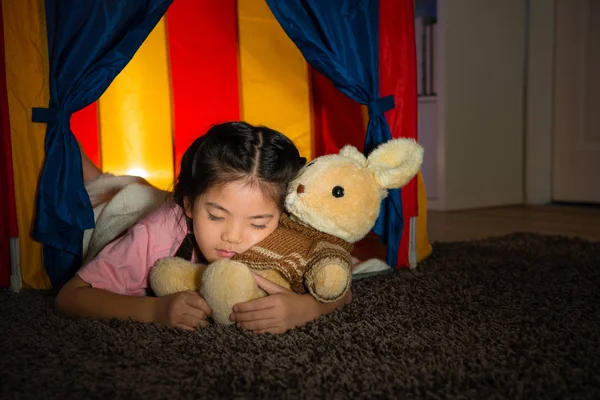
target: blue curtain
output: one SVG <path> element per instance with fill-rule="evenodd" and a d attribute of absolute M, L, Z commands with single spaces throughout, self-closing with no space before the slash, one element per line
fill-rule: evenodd
<path fill-rule="evenodd" d="M 415 18 L 433 19 L 433 20 L 437 19 L 437 0 L 416 0 L 414 4 L 415 10 Z"/>
<path fill-rule="evenodd" d="M 365 141 L 364 154 L 368 155 L 378 145 L 393 138 L 383 113 L 395 107 L 393 96 L 379 97 L 378 47 L 379 0 L 266 0 L 269 7 L 286 33 L 296 45 L 311 66 L 330 79 L 337 88 L 355 101 L 368 106 L 369 120 Z M 387 246 L 387 263 L 395 268 L 403 224 L 400 189 L 393 189 L 382 203 L 381 212 L 373 230 Z"/>
<path fill-rule="evenodd" d="M 50 76 L 50 100 L 48 108 L 33 108 L 32 113 L 33 122 L 47 123 L 45 142 L 45 157 L 38 188 L 33 234 L 35 240 L 43 243 L 43 262 L 52 284 L 55 289 L 72 277 L 81 265 L 83 230 L 95 227 L 91 204 L 84 186 L 80 151 L 77 142 L 70 129 L 70 118 L 72 114 L 97 100 L 119 73 L 127 64 L 174 0 L 45 0 Z"/>

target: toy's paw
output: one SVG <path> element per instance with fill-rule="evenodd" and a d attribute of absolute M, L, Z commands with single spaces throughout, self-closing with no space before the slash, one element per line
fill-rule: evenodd
<path fill-rule="evenodd" d="M 203 276 L 200 294 L 206 301 L 213 311 L 212 317 L 218 324 L 233 324 L 229 317 L 235 304 L 250 300 L 267 295 L 257 285 L 252 271 L 244 264 L 239 262 L 228 260 L 220 260 L 210 264 L 207 268 Z"/>
<path fill-rule="evenodd" d="M 177 257 L 169 257 L 160 259 L 150 271 L 150 285 L 152 289 L 157 296 L 166 296 L 171 294 L 189 290 L 198 290 L 200 286 L 201 277 L 206 266 L 202 264 L 195 264 Z"/>
<path fill-rule="evenodd" d="M 318 301 L 328 302 L 335 301 L 342 297 L 349 287 L 351 277 L 350 277 L 347 269 L 335 263 L 329 263 L 322 266 L 317 266 L 314 270 L 311 281 L 312 290 L 311 291 Z"/>

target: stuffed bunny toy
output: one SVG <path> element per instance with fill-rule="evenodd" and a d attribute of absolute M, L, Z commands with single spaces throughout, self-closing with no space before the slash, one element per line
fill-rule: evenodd
<path fill-rule="evenodd" d="M 379 214 L 381 201 L 388 195 L 387 189 L 403 187 L 419 172 L 423 159 L 423 149 L 415 140 L 402 138 L 389 141 L 379 146 L 366 157 L 354 147 L 346 146 L 337 154 L 318 157 L 306 165 L 289 185 L 285 201 L 286 213 L 282 214 L 279 226 L 271 235 L 247 251 L 230 259 L 216 261 L 207 266 L 172 257 L 159 260 L 150 272 L 150 284 L 156 295 L 163 296 L 186 290 L 198 290 L 213 311 L 213 319 L 220 324 L 232 324 L 229 318 L 234 304 L 265 296 L 265 292 L 258 287 L 253 274 L 257 274 L 297 293 L 309 293 L 321 302 L 333 302 L 343 297 L 349 290 L 352 278 L 351 255 L 353 244 L 361 239 L 372 229 Z"/>

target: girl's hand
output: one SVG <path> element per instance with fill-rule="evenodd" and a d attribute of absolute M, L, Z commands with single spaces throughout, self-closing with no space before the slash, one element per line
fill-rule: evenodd
<path fill-rule="evenodd" d="M 195 330 L 200 326 L 205 327 L 208 323 L 207 319 L 212 313 L 212 311 L 204 299 L 196 291 L 185 291 L 162 297 L 159 297 L 155 305 L 155 321 L 169 326 L 181 328 L 187 330 Z"/>
<path fill-rule="evenodd" d="M 260 276 L 255 275 L 256 282 L 269 296 L 234 305 L 230 318 L 238 323 L 239 327 L 257 333 L 283 333 L 290 329 L 298 327 L 318 318 L 322 312 L 320 304 L 309 294 L 303 295 L 297 294 L 274 283 Z"/>

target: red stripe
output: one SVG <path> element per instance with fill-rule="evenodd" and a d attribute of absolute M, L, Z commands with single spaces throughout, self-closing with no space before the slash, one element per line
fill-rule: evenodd
<path fill-rule="evenodd" d="M 312 100 L 314 132 L 313 138 L 314 142 L 314 157 L 336 153 L 345 145 L 349 144 L 362 151 L 364 144 L 364 136 L 365 136 L 361 105 L 338 90 L 329 79 L 310 67 L 311 72 L 312 92 Z"/>
<path fill-rule="evenodd" d="M 11 143 L 11 137 L 9 117 L 7 89 L 5 61 L 4 32 L 2 10 L 1 4 L 0 7 L 0 141 L 1 145 L 0 152 L 0 185 L 3 193 L 0 198 L 0 288 L 6 288 L 10 286 L 10 280 L 11 268 L 9 238 L 14 237 L 18 237 L 18 226 L 16 214 L 13 168 L 12 164 Z"/>
<path fill-rule="evenodd" d="M 417 138 L 417 83 L 414 14 L 413 0 L 379 0 L 379 68 L 381 97 L 394 94 L 396 107 L 385 114 L 394 138 L 399 137 Z M 408 266 L 408 246 L 410 230 L 409 218 L 418 215 L 417 179 L 413 179 L 402 191 L 404 226 L 396 268 Z"/>
<path fill-rule="evenodd" d="M 71 129 L 75 136 L 82 146 L 86 154 L 95 165 L 101 168 L 101 162 L 99 132 L 98 113 L 97 102 L 95 102 L 72 115 L 71 122 Z"/>
<path fill-rule="evenodd" d="M 174 138 L 174 157 L 176 174 L 178 174 L 181 157 L 190 144 L 199 136 L 206 132 L 209 127 L 215 124 L 240 118 L 240 106 L 238 72 L 237 4 L 235 0 L 206 1 L 190 0 L 176 0 L 167 11 L 167 27 L 172 87 Z"/>

